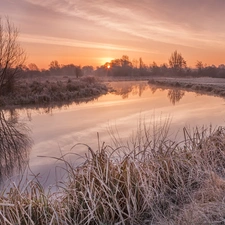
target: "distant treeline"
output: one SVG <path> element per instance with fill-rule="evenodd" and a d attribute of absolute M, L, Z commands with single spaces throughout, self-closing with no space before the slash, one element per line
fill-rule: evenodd
<path fill-rule="evenodd" d="M 207 65 L 200 61 L 196 62 L 195 68 L 191 68 L 187 66 L 186 62 L 180 53 L 176 51 L 171 54 L 167 64 L 166 62 L 160 65 L 154 62 L 148 65 L 143 62 L 142 58 L 139 58 L 139 60 L 130 60 L 128 56 L 124 55 L 119 59 L 115 59 L 110 61 L 99 67 L 95 68 L 89 65 L 81 67 L 81 66 L 72 64 L 64 65 L 59 64 L 56 60 L 51 62 L 48 69 L 42 69 L 40 70 L 36 64 L 32 63 L 22 68 L 22 73 L 24 76 L 51 75 L 58 75 L 79 77 L 84 76 L 91 75 L 95 75 L 101 77 L 144 77 L 163 76 L 167 77 L 180 76 L 186 77 L 185 76 L 201 77 L 203 76 L 208 77 L 225 78 L 225 66 L 223 63 L 217 67 L 214 65 Z"/>

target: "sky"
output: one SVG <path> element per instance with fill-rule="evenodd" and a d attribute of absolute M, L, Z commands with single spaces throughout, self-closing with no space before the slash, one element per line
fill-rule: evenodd
<path fill-rule="evenodd" d="M 224 21 L 225 9 L 225 0 L 219 0 L 131 0 L 127 1 L 119 0 L 9 0 L 0 0 L 0 15 L 3 20 L 6 15 L 19 31 L 19 36 L 18 40 L 28 56 L 25 64 L 34 63 L 40 68 L 47 68 L 51 61 L 56 60 L 61 64 L 89 65 L 100 66 L 109 61 L 116 58 L 120 58 L 124 55 L 128 55 L 130 60 L 142 58 L 145 64 L 149 65 L 154 61 L 159 65 L 163 63 L 167 63 L 171 53 L 176 50 L 181 53 L 186 61 L 188 66 L 194 67 L 197 61 L 201 61 L 205 64 L 210 65 L 216 65 L 225 64 L 225 25 Z"/>

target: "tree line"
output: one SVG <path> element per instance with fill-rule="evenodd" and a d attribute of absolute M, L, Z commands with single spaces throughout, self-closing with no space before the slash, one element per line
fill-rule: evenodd
<path fill-rule="evenodd" d="M 198 77 L 204 76 L 208 77 L 225 78 L 225 66 L 223 63 L 217 67 L 214 65 L 206 65 L 201 61 L 197 61 L 194 68 L 188 67 L 186 62 L 182 54 L 175 50 L 168 59 L 168 63 L 164 63 L 160 65 L 153 61 L 152 63 L 148 65 L 143 62 L 142 57 L 137 60 L 135 59 L 131 61 L 127 55 L 124 55 L 120 58 L 112 60 L 99 67 L 95 68 L 89 65 L 81 67 L 80 65 L 69 64 L 65 65 L 61 64 L 61 66 L 57 60 L 52 61 L 49 65 L 49 68 L 40 70 L 36 64 L 32 63 L 27 66 L 23 66 L 22 70 L 22 74 L 27 76 L 38 75 L 65 75 L 63 76 L 71 75 L 77 78 L 88 75 L 95 75 L 101 77 L 106 77 L 104 76 L 113 77 L 147 77 L 160 76 L 169 77 L 180 76 L 185 77 L 189 76 Z"/>
<path fill-rule="evenodd" d="M 160 65 L 153 61 L 152 63 L 148 65 L 143 62 L 142 58 L 138 58 L 140 59 L 131 61 L 128 56 L 124 55 L 121 59 L 116 59 L 111 61 L 96 69 L 98 75 L 103 75 L 112 76 L 116 77 L 121 76 L 146 77 L 160 76 L 165 77 L 200 77 L 202 76 L 220 78 L 225 78 L 225 66 L 223 63 L 217 67 L 214 65 L 209 65 L 205 64 L 201 61 L 197 61 L 194 68 L 188 67 L 186 61 L 182 55 L 176 50 L 169 56 L 168 63 L 164 63 Z"/>

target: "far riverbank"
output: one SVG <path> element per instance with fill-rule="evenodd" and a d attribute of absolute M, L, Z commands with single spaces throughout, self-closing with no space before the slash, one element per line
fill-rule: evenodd
<path fill-rule="evenodd" d="M 187 91 L 193 91 L 200 94 L 205 94 L 218 96 L 223 97 L 225 97 L 225 79 L 217 78 L 209 78 L 205 77 L 199 78 L 170 78 L 158 77 L 154 77 L 148 81 L 148 84 L 154 85 L 161 88 L 174 88 L 181 89 Z"/>

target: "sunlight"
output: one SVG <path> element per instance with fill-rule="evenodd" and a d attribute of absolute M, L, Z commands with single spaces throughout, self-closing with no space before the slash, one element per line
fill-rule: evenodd
<path fill-rule="evenodd" d="M 100 59 L 101 65 L 105 65 L 103 64 L 109 63 L 113 60 L 115 59 L 113 58 L 112 58 L 108 57 L 110 58 L 104 57 Z"/>

